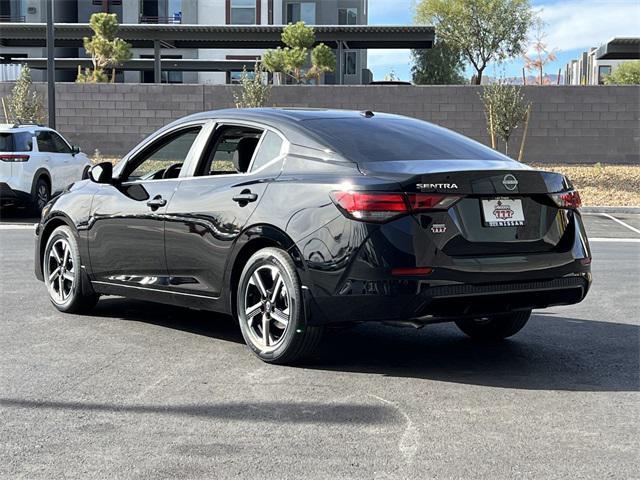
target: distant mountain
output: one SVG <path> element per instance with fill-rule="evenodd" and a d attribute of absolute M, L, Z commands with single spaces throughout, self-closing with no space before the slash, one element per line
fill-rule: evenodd
<path fill-rule="evenodd" d="M 503 81 L 506 83 L 516 85 L 523 85 L 523 80 L 522 76 L 507 77 L 503 79 L 498 79 L 494 77 L 486 76 L 482 80 L 482 84 L 490 84 L 495 83 L 499 80 Z M 543 77 L 545 85 L 558 85 L 558 74 L 545 74 Z M 537 85 L 538 76 L 533 75 L 528 75 L 525 77 L 526 85 Z M 564 76 L 560 75 L 559 84 L 562 85 Z"/>

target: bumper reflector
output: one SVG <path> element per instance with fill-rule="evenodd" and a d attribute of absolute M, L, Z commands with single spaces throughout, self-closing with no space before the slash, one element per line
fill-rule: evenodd
<path fill-rule="evenodd" d="M 431 274 L 433 270 L 431 267 L 404 267 L 402 268 L 392 268 L 391 272 L 393 276 L 419 276 Z"/>

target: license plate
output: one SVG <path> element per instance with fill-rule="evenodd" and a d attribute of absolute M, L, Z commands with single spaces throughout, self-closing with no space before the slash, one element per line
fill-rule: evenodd
<path fill-rule="evenodd" d="M 494 227 L 520 226 L 525 224 L 525 220 L 522 205 L 521 199 L 501 198 L 494 198 L 496 199 L 482 200 L 482 207 L 485 226 Z"/>

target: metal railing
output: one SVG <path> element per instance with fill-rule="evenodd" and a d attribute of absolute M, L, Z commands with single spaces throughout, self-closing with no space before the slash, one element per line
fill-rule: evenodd
<path fill-rule="evenodd" d="M 25 23 L 26 21 L 26 16 L 14 16 L 0 15 L 0 22 L 16 22 Z"/>
<path fill-rule="evenodd" d="M 177 15 L 167 17 L 163 16 L 156 16 L 140 15 L 139 23 L 146 24 L 182 24 L 182 17 Z"/>

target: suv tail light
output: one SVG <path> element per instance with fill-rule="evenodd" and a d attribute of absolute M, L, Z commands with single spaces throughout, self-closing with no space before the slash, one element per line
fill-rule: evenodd
<path fill-rule="evenodd" d="M 0 154 L 0 161 L 9 162 L 25 162 L 29 160 L 29 155 L 9 154 Z"/>
<path fill-rule="evenodd" d="M 372 222 L 384 222 L 401 215 L 428 210 L 447 209 L 461 197 L 441 194 L 411 193 L 365 192 L 343 191 L 331 192 L 331 199 L 346 215 L 357 220 Z"/>
<path fill-rule="evenodd" d="M 579 192 L 575 190 L 565 192 L 552 194 L 550 196 L 559 208 L 573 209 L 577 209 L 581 207 L 581 200 Z"/>

